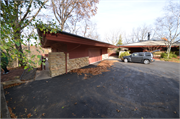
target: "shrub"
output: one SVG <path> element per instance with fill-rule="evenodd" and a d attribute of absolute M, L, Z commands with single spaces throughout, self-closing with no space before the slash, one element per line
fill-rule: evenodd
<path fill-rule="evenodd" d="M 122 48 L 118 48 L 116 49 L 120 51 L 121 49 Z"/>
<path fill-rule="evenodd" d="M 122 61 L 124 56 L 129 56 L 131 54 L 127 51 L 122 53 L 121 54 L 119 57 L 120 59 L 121 57 Z"/>
<path fill-rule="evenodd" d="M 167 57 L 167 54 L 165 53 L 161 53 L 161 58 L 163 58 Z"/>
<path fill-rule="evenodd" d="M 178 56 L 180 56 L 179 51 L 175 51 L 174 53 Z"/>
<path fill-rule="evenodd" d="M 174 58 L 177 58 L 177 55 L 176 54 L 172 54 L 173 59 Z"/>
<path fill-rule="evenodd" d="M 169 55 L 170 60 L 172 58 L 177 58 L 177 55 L 171 52 Z M 167 58 L 168 54 L 166 53 L 162 53 L 161 56 L 161 58 Z"/>
<path fill-rule="evenodd" d="M 116 55 L 118 56 L 119 55 L 119 51 L 116 51 Z"/>

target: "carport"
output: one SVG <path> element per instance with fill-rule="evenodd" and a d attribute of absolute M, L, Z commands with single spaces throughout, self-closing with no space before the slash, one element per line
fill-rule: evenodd
<path fill-rule="evenodd" d="M 92 63 L 103 60 L 108 58 L 108 54 L 107 49 L 110 48 L 116 48 L 117 46 L 91 39 L 73 34 L 62 31 L 58 31 L 56 34 L 52 33 L 49 33 L 43 34 L 43 32 L 38 29 L 37 28 L 38 34 L 39 34 L 41 43 L 43 48 L 51 48 L 52 52 L 48 54 L 48 56 L 49 68 L 51 77 L 52 77 L 66 73 L 72 70 L 73 69 L 75 69 L 86 66 Z"/>

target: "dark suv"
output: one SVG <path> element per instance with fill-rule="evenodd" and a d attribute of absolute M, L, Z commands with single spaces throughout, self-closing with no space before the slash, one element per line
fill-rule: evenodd
<path fill-rule="evenodd" d="M 137 52 L 135 53 L 134 53 L 128 56 L 124 56 L 123 59 L 124 62 L 141 62 L 145 64 L 149 64 L 150 62 L 154 62 L 155 60 L 153 58 L 153 54 L 149 52 Z"/>

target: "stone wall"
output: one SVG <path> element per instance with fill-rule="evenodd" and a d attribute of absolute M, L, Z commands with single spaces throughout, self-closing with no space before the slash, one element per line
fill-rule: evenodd
<path fill-rule="evenodd" d="M 50 74 L 51 78 L 52 77 L 60 75 L 66 73 L 66 68 L 65 63 L 66 65 L 65 58 L 65 53 L 63 52 L 51 52 L 50 54 L 49 52 L 48 59 Z M 89 65 L 89 57 L 83 57 L 79 58 L 69 59 L 69 53 L 67 53 L 67 72 L 72 71 L 70 70 L 76 69 Z"/>
<path fill-rule="evenodd" d="M 102 54 L 102 60 L 107 59 L 108 59 L 108 54 Z"/>
<path fill-rule="evenodd" d="M 64 52 L 51 52 L 50 54 L 49 52 L 48 59 L 50 74 L 51 78 L 52 77 L 60 75 L 66 73 L 65 62 L 65 56 Z"/>
<path fill-rule="evenodd" d="M 76 69 L 89 65 L 89 57 L 83 57 L 79 58 L 69 59 L 69 57 L 67 59 L 67 72 L 72 71 L 70 70 Z M 66 55 L 69 56 L 68 54 Z"/>

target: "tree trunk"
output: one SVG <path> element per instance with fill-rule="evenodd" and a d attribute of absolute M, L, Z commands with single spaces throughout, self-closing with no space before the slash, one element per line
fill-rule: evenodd
<path fill-rule="evenodd" d="M 167 58 L 169 59 L 169 57 L 171 49 L 171 43 L 167 49 L 167 54 L 168 54 Z"/>
<path fill-rule="evenodd" d="M 16 43 L 15 46 L 16 48 L 19 52 L 18 61 L 18 65 L 24 66 L 25 64 L 23 62 L 23 52 L 21 44 L 21 42 L 20 38 L 21 34 L 20 30 L 19 30 L 15 32 L 14 35 L 14 40 L 19 43 L 19 47 Z"/>
<path fill-rule="evenodd" d="M 64 23 L 65 22 L 61 23 L 61 29 L 63 32 L 64 27 Z"/>

